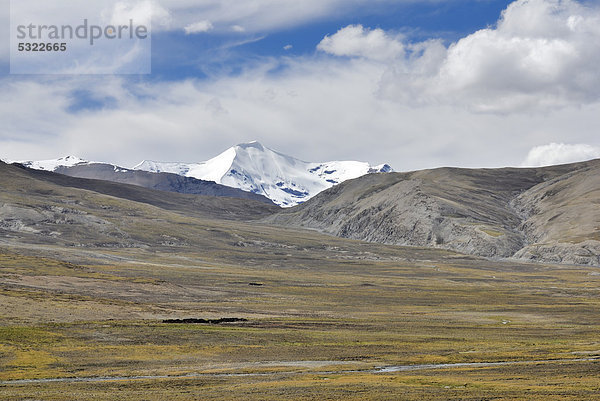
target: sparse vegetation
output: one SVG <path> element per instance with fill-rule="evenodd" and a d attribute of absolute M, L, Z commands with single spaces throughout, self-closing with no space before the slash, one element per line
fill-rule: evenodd
<path fill-rule="evenodd" d="M 448 253 L 359 243 L 312 235 L 297 248 L 288 249 L 284 260 L 279 260 L 268 247 L 249 247 L 247 263 L 233 261 L 237 257 L 212 248 L 206 255 L 189 249 L 176 255 L 138 250 L 137 257 L 120 265 L 74 264 L 4 252 L 0 301 L 7 312 L 0 322 L 0 380 L 72 377 L 172 375 L 201 374 L 197 377 L 89 383 L 2 384 L 0 391 L 4 398 L 87 399 L 119 390 L 121 399 L 190 399 L 201 393 L 203 399 L 231 399 L 241 396 L 258 399 L 316 399 L 325 394 L 332 398 L 365 399 L 393 399 L 393 395 L 416 399 L 479 399 L 487 397 L 558 399 L 593 399 L 600 384 L 597 378 L 600 361 L 560 363 L 560 367 L 535 363 L 494 368 L 469 368 L 389 373 L 366 373 L 377 366 L 471 362 L 528 361 L 600 357 L 597 278 L 588 269 L 502 263 L 461 257 Z M 236 315 L 248 320 L 221 324 L 163 323 L 163 319 L 217 319 Z M 260 236 L 264 242 L 271 228 L 263 227 L 251 234 L 238 231 L 237 235 Z M 275 244 L 292 246 L 286 240 L 270 238 Z M 558 378 L 548 379 L 548 370 L 561 372 Z M 247 286 L 258 278 L 266 285 L 259 287 Z M 235 373 L 231 376 L 210 376 L 216 373 Z M 68 248 L 54 250 L 67 256 Z M 317 248 L 312 241 L 328 244 Z M 94 257 L 105 258 L 102 249 Z M 261 376 L 236 376 L 242 373 Z"/>
<path fill-rule="evenodd" d="M 502 231 L 486 228 L 480 228 L 480 230 L 490 236 L 495 237 L 500 237 L 504 235 L 505 235 Z"/>
<path fill-rule="evenodd" d="M 13 188 L 2 193 L 2 203 L 20 202 L 33 210 L 68 198 L 77 203 L 78 210 L 112 223 L 123 236 L 113 238 L 114 244 L 134 242 L 137 247 L 97 246 L 99 235 L 84 224 L 53 224 L 58 237 L 3 230 L 0 263 L 0 399 L 87 400 L 224 400 L 241 398 L 263 400 L 341 399 L 356 400 L 493 400 L 599 400 L 600 380 L 600 314 L 600 270 L 596 268 L 491 261 L 437 249 L 389 246 L 330 237 L 314 232 L 184 213 L 81 190 L 49 186 L 61 197 L 39 197 Z M 378 373 L 374 369 L 385 366 L 504 361 L 524 361 L 520 364 L 482 367 L 459 367 Z M 13 382 L 17 380 L 111 377 L 115 380 L 72 382 Z M 163 323 L 170 319 L 199 319 L 195 321 Z M 233 317 L 246 320 L 222 321 Z"/>

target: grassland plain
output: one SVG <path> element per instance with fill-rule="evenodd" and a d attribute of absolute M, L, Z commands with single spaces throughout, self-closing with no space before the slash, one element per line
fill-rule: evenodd
<path fill-rule="evenodd" d="M 124 399 L 171 400 L 248 398 L 253 399 L 600 399 L 600 358 L 599 269 L 496 262 L 441 251 L 383 246 L 333 238 L 310 232 L 278 229 L 266 226 L 208 220 L 204 222 L 206 241 L 213 240 L 213 247 L 182 246 L 176 254 L 166 249 L 107 250 L 86 248 L 81 255 L 68 248 L 47 247 L 50 258 L 29 255 L 27 244 L 0 250 L 2 315 L 0 323 L 0 398 L 8 400 L 38 399 L 49 400 Z M 371 370 L 384 366 L 507 361 L 551 361 L 563 361 L 480 367 L 464 367 L 376 373 Z M 79 377 L 188 376 L 184 377 L 90 382 L 32 382 L 16 384 L 11 380 Z M 162 323 L 163 318 L 204 318 L 239 317 L 249 321 L 218 325 Z M 215 247 L 214 231 L 235 233 L 235 239 Z M 78 263 L 67 262 L 75 254 Z M 118 255 L 120 263 L 109 262 Z"/>
<path fill-rule="evenodd" d="M 488 260 L 435 249 L 381 245 L 332 237 L 312 231 L 277 227 L 255 222 L 228 220 L 202 212 L 190 214 L 185 197 L 170 196 L 168 205 L 141 203 L 111 195 L 39 182 L 11 186 L 4 180 L 0 201 L 20 224 L 8 221 L 0 239 L 0 400 L 223 400 L 232 399 L 283 400 L 322 399 L 381 400 L 600 400 L 600 268 L 561 266 Z M 242 318 L 247 320 L 220 324 L 168 324 L 162 320 L 187 318 L 214 319 L 226 317 Z"/>

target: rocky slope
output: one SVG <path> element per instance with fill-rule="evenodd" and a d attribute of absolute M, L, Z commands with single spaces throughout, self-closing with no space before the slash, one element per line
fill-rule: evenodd
<path fill-rule="evenodd" d="M 74 201 L 77 197 L 84 198 L 87 193 L 99 194 L 117 200 L 131 201 L 152 206 L 179 213 L 184 216 L 206 217 L 221 219 L 231 219 L 250 220 L 260 218 L 275 212 L 280 209 L 275 205 L 256 200 L 172 193 L 144 188 L 140 186 L 100 180 L 71 177 L 51 172 L 35 170 L 17 165 L 10 165 L 0 162 L 0 207 L 4 207 L 0 216 L 0 223 L 6 226 L 8 221 L 14 221 L 14 213 L 10 212 L 14 207 L 32 209 L 32 205 L 36 205 L 34 209 L 38 212 L 50 204 L 65 205 L 72 205 L 80 201 Z M 106 201 L 107 205 L 112 202 Z M 29 215 L 24 213 L 25 218 Z"/>
<path fill-rule="evenodd" d="M 52 172 L 33 170 L 0 162 L 0 248 L 20 248 L 37 255 L 42 247 L 51 246 L 66 247 L 69 257 L 79 257 L 98 248 L 115 250 L 111 257 L 117 260 L 131 250 L 138 249 L 159 250 L 177 253 L 181 247 L 193 243 L 203 252 L 210 252 L 226 239 L 232 243 L 236 237 L 221 233 L 219 227 L 243 226 L 254 227 L 248 222 L 271 214 L 280 209 L 275 205 L 246 199 L 179 194 L 147 189 L 139 186 L 70 177 Z"/>
<path fill-rule="evenodd" d="M 346 182 L 326 191 L 304 204 L 267 218 L 269 222 L 317 229 L 337 236 L 390 244 L 439 247 L 486 257 L 514 257 L 541 261 L 599 265 L 600 195 L 600 160 L 581 163 L 533 169 L 466 169 L 446 168 L 414 172 L 366 176 Z"/>
<path fill-rule="evenodd" d="M 520 228 L 528 240 L 527 244 L 514 255 L 519 258 L 561 263 L 600 265 L 600 173 L 599 162 L 594 165 L 585 167 L 539 184 L 515 198 L 511 205 L 517 210 L 524 220 Z"/>

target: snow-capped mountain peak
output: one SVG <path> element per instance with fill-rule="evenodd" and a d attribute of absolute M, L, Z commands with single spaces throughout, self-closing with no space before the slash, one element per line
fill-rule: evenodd
<path fill-rule="evenodd" d="M 372 167 L 368 163 L 353 161 L 337 161 L 322 163 L 314 163 L 306 162 L 278 152 L 266 147 L 258 141 L 254 141 L 233 146 L 214 158 L 202 163 L 164 163 L 152 161 L 144 161 L 132 169 L 154 172 L 167 172 L 210 181 L 266 196 L 281 206 L 288 207 L 304 202 L 322 191 L 346 180 L 356 178 L 366 174 L 393 171 L 388 164 Z"/>
<path fill-rule="evenodd" d="M 386 173 L 394 170 L 387 164 L 372 166 L 365 162 L 351 161 L 335 161 L 320 163 L 306 162 L 271 149 L 256 140 L 231 147 L 212 159 L 199 163 L 161 162 L 146 160 L 131 169 L 156 173 L 166 172 L 216 183 L 265 196 L 280 206 L 289 207 L 306 201 L 326 189 L 347 180 L 357 178 L 368 173 Z M 33 169 L 65 173 L 65 169 L 73 168 L 84 165 L 107 165 L 107 163 L 91 162 L 72 155 L 56 159 L 37 161 L 22 161 L 18 163 Z M 118 173 L 125 173 L 131 170 L 108 163 Z"/>

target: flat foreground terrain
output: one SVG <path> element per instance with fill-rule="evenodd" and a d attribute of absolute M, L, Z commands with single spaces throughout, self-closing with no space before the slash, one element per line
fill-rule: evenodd
<path fill-rule="evenodd" d="M 131 248 L 73 247 L 6 239 L 0 245 L 0 400 L 220 400 L 224 399 L 291 400 L 313 399 L 376 400 L 585 400 L 600 399 L 600 269 L 490 261 L 444 251 L 379 245 L 335 238 L 308 231 L 275 228 L 259 224 L 196 219 L 193 226 L 185 222 L 165 222 L 161 229 L 166 240 L 160 246 Z M 216 323 L 163 323 L 164 319 L 210 319 L 234 318 L 247 320 Z M 140 238 L 151 235 L 148 227 L 137 226 Z"/>

